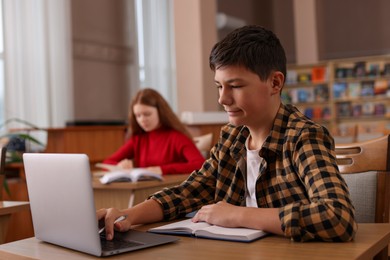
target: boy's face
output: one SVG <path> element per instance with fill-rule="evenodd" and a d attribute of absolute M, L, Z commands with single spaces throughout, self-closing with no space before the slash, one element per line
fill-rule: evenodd
<path fill-rule="evenodd" d="M 237 126 L 241 125 L 245 125 L 253 129 L 258 129 L 263 127 L 267 127 L 273 122 L 276 110 L 280 104 L 280 94 L 281 88 L 273 86 L 279 86 L 277 81 L 275 85 L 275 73 L 271 73 L 270 77 L 265 82 L 261 81 L 258 75 L 241 66 L 228 66 L 215 70 L 215 82 L 219 89 L 219 98 L 218 102 L 222 105 L 228 114 L 230 123 Z"/>

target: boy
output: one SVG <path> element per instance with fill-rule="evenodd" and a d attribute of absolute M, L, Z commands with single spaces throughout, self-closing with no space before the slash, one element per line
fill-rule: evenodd
<path fill-rule="evenodd" d="M 132 224 L 148 223 L 184 217 L 188 213 L 198 210 L 192 221 L 205 221 L 209 223 L 227 227 L 245 227 L 258 229 L 292 238 L 296 241 L 318 240 L 327 241 L 349 241 L 353 238 L 357 228 L 347 186 L 339 173 L 335 158 L 333 139 L 325 128 L 311 121 L 292 106 L 281 104 L 281 93 L 286 75 L 286 59 L 284 50 L 276 36 L 271 32 L 259 26 L 245 26 L 232 32 L 212 48 L 209 61 L 211 69 L 215 72 L 215 83 L 219 90 L 219 102 L 228 114 L 230 123 L 222 128 L 219 142 L 211 149 L 210 156 L 199 171 L 194 171 L 183 184 L 154 194 L 147 201 L 127 210 L 102 209 L 97 212 L 98 219 L 105 218 L 107 238 L 113 238 L 114 219 L 127 213 L 128 218 L 115 224 L 115 229 L 121 231 L 128 230 Z"/>

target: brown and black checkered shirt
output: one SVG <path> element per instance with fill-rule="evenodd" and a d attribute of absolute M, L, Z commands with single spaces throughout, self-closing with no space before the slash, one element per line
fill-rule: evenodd
<path fill-rule="evenodd" d="M 258 207 L 265 208 L 279 208 L 279 215 L 282 227 L 286 237 L 290 237 L 296 241 L 320 240 L 325 241 L 349 241 L 354 237 L 357 227 L 354 217 L 354 208 L 349 197 L 348 188 L 339 173 L 335 159 L 334 142 L 327 129 L 309 120 L 293 106 L 282 104 L 275 119 L 274 126 L 262 147 L 259 154 L 264 159 L 259 169 L 259 176 L 256 184 L 257 200 Z M 246 152 L 245 143 L 250 131 L 244 126 L 236 127 L 228 124 L 222 128 L 219 142 L 211 149 L 210 157 L 203 165 L 201 169 L 192 173 L 186 181 L 179 185 L 154 194 L 152 198 L 158 201 L 162 206 L 166 220 L 182 217 L 187 213 L 197 210 L 204 205 L 224 201 L 236 205 L 245 206 L 246 188 Z"/>

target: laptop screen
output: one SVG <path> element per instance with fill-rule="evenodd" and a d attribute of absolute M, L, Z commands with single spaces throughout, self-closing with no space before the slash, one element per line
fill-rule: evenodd
<path fill-rule="evenodd" d="M 100 240 L 98 234 L 98 226 L 94 204 L 93 191 L 91 185 L 91 177 L 89 161 L 88 157 L 84 154 L 33 154 L 25 153 L 23 156 L 28 191 L 35 235 L 38 239 L 55 244 L 96 255 L 101 255 Z"/>

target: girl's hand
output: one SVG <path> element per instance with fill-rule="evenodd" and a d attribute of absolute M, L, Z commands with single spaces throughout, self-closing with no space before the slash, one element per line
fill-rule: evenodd
<path fill-rule="evenodd" d="M 128 159 L 124 159 L 118 163 L 117 166 L 121 167 L 123 169 L 132 169 L 133 167 L 133 161 Z"/>

